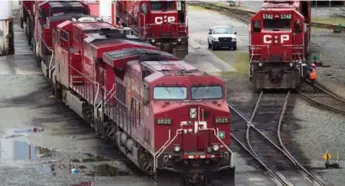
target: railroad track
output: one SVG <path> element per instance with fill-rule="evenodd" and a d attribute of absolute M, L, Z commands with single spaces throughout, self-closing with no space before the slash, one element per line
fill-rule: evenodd
<path fill-rule="evenodd" d="M 243 122 L 237 121 L 232 123 L 232 133 L 231 135 L 235 142 L 255 160 L 265 172 L 274 179 L 277 185 L 279 184 L 284 186 L 299 185 L 310 185 L 327 186 L 323 181 L 303 167 L 291 154 L 284 145 L 280 133 L 283 120 L 290 96 L 290 92 L 283 94 L 271 94 L 265 95 L 263 91 L 262 91 L 255 106 L 254 110 L 250 119 L 248 119 L 240 112 L 230 105 L 229 106 L 234 116 L 235 113 L 238 117 L 237 120 L 243 119 Z"/>
<path fill-rule="evenodd" d="M 254 11 L 245 9 L 237 7 L 232 7 L 224 5 L 218 3 L 214 3 L 202 1 L 189 1 L 188 3 L 191 5 L 199 6 L 204 8 L 213 10 L 221 12 L 232 17 L 234 17 L 246 23 L 248 23 L 250 22 L 250 18 L 257 12 Z M 329 29 L 333 29 L 338 28 L 338 25 L 322 23 L 318 22 L 313 22 L 312 21 L 311 26 L 318 28 Z M 340 27 L 341 31 L 345 31 L 345 27 Z"/>
<path fill-rule="evenodd" d="M 326 109 L 345 115 L 345 99 L 341 98 L 319 85 L 315 84 L 317 91 L 314 93 L 311 86 L 305 87 L 301 90 L 297 90 L 298 93 L 305 99 L 309 101 Z"/>

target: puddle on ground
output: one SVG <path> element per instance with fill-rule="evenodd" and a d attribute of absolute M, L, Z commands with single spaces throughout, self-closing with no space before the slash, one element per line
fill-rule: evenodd
<path fill-rule="evenodd" d="M 1 163 L 11 166 L 22 165 L 21 163 L 27 163 L 34 162 L 34 168 L 37 172 L 41 173 L 48 174 L 55 176 L 63 177 L 71 175 L 78 176 L 123 176 L 131 174 L 123 170 L 107 164 L 107 162 L 112 162 L 113 160 L 105 157 L 87 153 L 80 154 L 76 153 L 69 154 L 62 152 L 38 146 L 36 146 L 25 141 L 25 138 L 5 138 L 0 140 L 0 159 Z M 72 157 L 79 157 L 77 158 L 70 158 Z"/>
<path fill-rule="evenodd" d="M 51 156 L 51 150 L 41 147 L 30 144 L 28 142 L 24 141 L 14 140 L 11 138 L 5 138 L 0 141 L 0 160 L 12 160 L 16 161 L 21 160 L 34 160 L 38 158 Z"/>
<path fill-rule="evenodd" d="M 36 133 L 44 131 L 44 129 L 38 128 L 27 128 L 25 129 L 11 129 L 6 132 L 7 135 L 2 139 L 0 139 L 0 159 L 1 163 L 9 166 L 24 165 L 21 163 L 30 163 L 26 165 L 34 167 L 37 172 L 57 176 L 65 177 L 70 175 L 77 176 L 123 176 L 131 174 L 118 166 L 111 166 L 110 162 L 114 162 L 114 160 L 101 156 L 89 153 L 77 153 L 79 152 L 70 153 L 62 152 L 30 144 L 24 137 L 32 133 Z"/>
<path fill-rule="evenodd" d="M 35 128 L 31 128 L 15 129 L 11 129 L 7 130 L 6 134 L 4 138 L 11 138 L 24 137 L 28 135 L 29 134 L 42 132 L 45 130 L 42 128 L 33 127 Z"/>

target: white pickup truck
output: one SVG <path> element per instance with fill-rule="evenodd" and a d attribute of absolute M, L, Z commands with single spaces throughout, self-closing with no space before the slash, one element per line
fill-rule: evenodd
<path fill-rule="evenodd" d="M 236 36 L 237 32 L 233 32 L 233 28 L 230 26 L 214 26 L 209 29 L 208 38 L 208 48 L 213 50 L 224 47 L 235 50 L 237 49 L 237 38 Z"/>

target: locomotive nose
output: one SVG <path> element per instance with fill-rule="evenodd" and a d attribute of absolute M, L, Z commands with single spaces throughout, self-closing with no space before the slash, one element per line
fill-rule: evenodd
<path fill-rule="evenodd" d="M 190 106 L 183 111 L 188 114 L 184 115 L 181 115 L 181 119 L 179 123 L 179 128 L 183 134 L 183 137 L 180 138 L 180 148 L 186 151 L 195 152 L 199 152 L 201 151 L 211 153 L 209 152 L 215 151 L 215 152 L 219 150 L 221 145 L 217 137 L 217 133 L 218 133 L 217 129 L 215 125 L 216 118 L 223 118 L 221 117 L 216 117 L 217 115 L 220 116 L 225 114 L 221 111 L 218 111 L 213 108 L 209 108 L 204 105 L 196 105 Z M 229 121 L 225 121 L 229 117 L 223 117 L 225 123 Z"/>

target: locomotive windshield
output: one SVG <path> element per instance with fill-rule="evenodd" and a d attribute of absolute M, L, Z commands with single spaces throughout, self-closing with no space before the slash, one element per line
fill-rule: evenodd
<path fill-rule="evenodd" d="M 151 2 L 151 10 L 155 11 L 162 10 L 173 10 L 177 9 L 175 7 L 176 2 L 174 1 L 158 1 L 154 2 Z"/>
<path fill-rule="evenodd" d="M 153 94 L 154 99 L 159 100 L 183 100 L 187 98 L 187 88 L 185 87 L 176 87 L 169 86 L 165 87 L 155 87 L 153 92 L 154 96 Z"/>
<path fill-rule="evenodd" d="M 263 23 L 264 29 L 267 30 L 278 30 L 276 31 L 283 30 L 287 30 L 291 29 L 291 20 L 264 20 Z"/>
<path fill-rule="evenodd" d="M 223 98 L 223 88 L 220 86 L 195 86 L 191 88 L 192 95 L 192 99 L 198 99 L 196 100 L 207 99 L 219 99 Z"/>
<path fill-rule="evenodd" d="M 266 30 L 280 31 L 281 30 L 290 30 L 291 28 L 292 14 L 284 14 L 268 13 L 264 13 L 263 15 L 262 13 L 263 23 L 263 28 Z"/>

